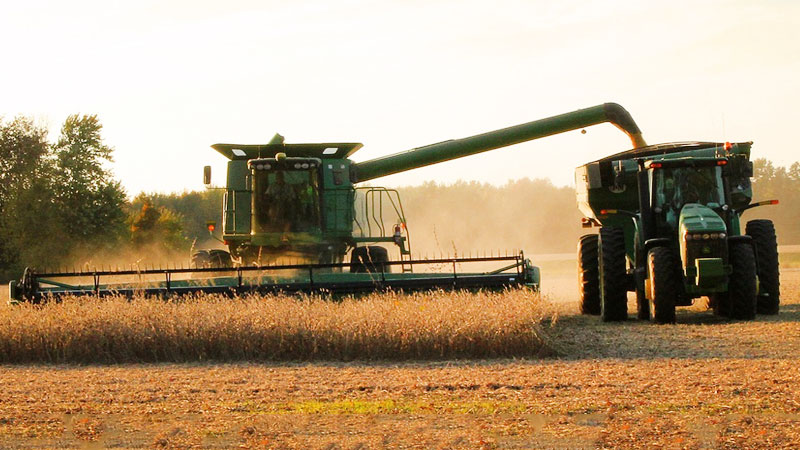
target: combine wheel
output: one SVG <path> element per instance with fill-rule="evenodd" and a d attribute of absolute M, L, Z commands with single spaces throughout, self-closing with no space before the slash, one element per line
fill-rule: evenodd
<path fill-rule="evenodd" d="M 656 247 L 648 252 L 648 271 L 650 279 L 650 302 L 649 309 L 650 319 L 657 324 L 675 323 L 675 311 L 678 294 L 678 287 L 682 280 L 676 277 L 677 273 L 675 269 L 676 262 L 672 250 L 667 247 Z"/>
<path fill-rule="evenodd" d="M 375 273 L 388 272 L 390 267 L 383 264 L 389 261 L 388 256 L 388 252 L 385 248 L 378 246 L 368 246 L 364 247 L 358 247 L 353 250 L 351 256 L 350 273 Z"/>
<path fill-rule="evenodd" d="M 214 249 L 209 251 L 209 263 L 211 267 L 220 268 L 229 268 L 233 267 L 232 259 L 230 253 L 224 250 Z"/>
<path fill-rule="evenodd" d="M 578 244 L 578 272 L 580 291 L 580 312 L 583 314 L 596 315 L 600 315 L 600 300 L 598 256 L 598 235 L 594 234 L 589 234 L 581 237 Z"/>
<path fill-rule="evenodd" d="M 601 317 L 603 321 L 622 321 L 627 319 L 627 283 L 624 232 L 621 228 L 611 227 L 604 227 L 600 229 L 599 244 L 599 282 Z"/>
<path fill-rule="evenodd" d="M 746 224 L 746 234 L 752 237 L 756 249 L 757 271 L 759 283 L 759 291 L 757 299 L 757 314 L 779 314 L 780 297 L 779 262 L 775 229 L 771 220 L 752 220 Z"/>
<path fill-rule="evenodd" d="M 728 286 L 727 305 L 731 318 L 741 320 L 753 320 L 756 314 L 757 298 L 757 290 L 755 256 L 752 245 L 747 241 L 730 245 L 730 259 L 733 269 Z"/>
<path fill-rule="evenodd" d="M 191 257 L 191 266 L 194 268 L 205 268 L 209 266 L 210 258 L 208 250 L 200 250 L 193 253 Z"/>

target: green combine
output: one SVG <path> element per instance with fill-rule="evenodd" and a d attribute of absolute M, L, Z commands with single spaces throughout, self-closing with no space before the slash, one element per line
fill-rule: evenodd
<path fill-rule="evenodd" d="M 744 214 L 753 207 L 778 203 L 774 200 L 753 203 L 750 179 L 753 175 L 753 166 L 750 160 L 751 143 L 716 143 L 695 142 L 645 146 L 597 160 L 576 169 L 576 185 L 579 208 L 586 216 L 583 220 L 585 227 L 600 226 L 599 234 L 589 234 L 579 238 L 578 253 L 581 312 L 600 315 L 604 321 L 618 321 L 627 319 L 627 291 L 636 292 L 638 318 L 661 323 L 675 323 L 677 306 L 690 306 L 696 298 L 705 296 L 716 314 L 740 320 L 753 320 L 757 313 L 778 314 L 780 299 L 777 241 L 773 223 L 767 220 L 749 220 L 742 230 Z"/>
<path fill-rule="evenodd" d="M 96 269 L 50 272 L 28 268 L 21 279 L 10 284 L 11 299 L 37 302 L 46 298 L 67 295 L 151 294 L 160 295 L 205 292 L 236 294 L 248 292 L 323 292 L 335 294 L 361 293 L 384 289 L 409 290 L 449 289 L 500 289 L 512 286 L 539 287 L 539 271 L 523 253 L 467 258 L 412 259 L 409 228 L 399 196 L 394 189 L 358 185 L 376 178 L 610 121 L 628 135 L 635 148 L 644 145 L 640 131 L 628 113 L 618 104 L 609 103 L 457 140 L 446 141 L 362 162 L 354 162 L 349 158 L 363 146 L 358 143 L 290 144 L 279 135 L 263 145 L 218 144 L 211 146 L 228 160 L 221 229 L 224 248 L 196 251 L 189 267 L 156 268 Z M 210 167 L 206 167 L 204 181 L 210 183 Z M 396 257 L 390 259 L 388 247 L 396 249 Z M 464 270 L 465 265 L 483 270 Z M 217 228 L 214 220 L 208 228 Z"/>

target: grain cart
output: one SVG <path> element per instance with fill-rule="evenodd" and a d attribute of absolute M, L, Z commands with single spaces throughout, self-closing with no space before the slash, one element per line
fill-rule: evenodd
<path fill-rule="evenodd" d="M 576 185 L 579 208 L 586 216 L 583 220 L 585 227 L 600 226 L 599 233 L 580 237 L 578 252 L 581 311 L 586 314 L 599 314 L 604 321 L 626 320 L 627 316 L 627 291 L 636 291 L 638 317 L 660 323 L 674 323 L 676 306 L 689 306 L 697 297 L 706 296 L 715 313 L 736 319 L 751 320 L 757 313 L 776 314 L 779 308 L 779 274 L 776 235 L 772 222 L 767 220 L 750 220 L 742 231 L 742 216 L 747 210 L 760 205 L 777 204 L 776 200 L 753 203 L 750 179 L 753 175 L 753 166 L 750 160 L 751 143 L 722 143 L 694 142 L 647 146 L 619 153 L 576 168 Z"/>
<path fill-rule="evenodd" d="M 218 144 L 211 146 L 228 160 L 221 226 L 222 242 L 227 249 L 202 250 L 193 254 L 191 267 L 71 270 L 54 272 L 28 269 L 22 279 L 11 284 L 11 298 L 37 301 L 47 295 L 131 293 L 138 292 L 149 294 L 198 292 L 240 293 L 254 291 L 357 293 L 387 288 L 409 290 L 527 286 L 539 288 L 539 271 L 522 253 L 468 258 L 412 259 L 409 229 L 397 191 L 380 187 L 364 187 L 357 184 L 384 176 L 605 122 L 613 123 L 629 136 L 634 146 L 644 146 L 640 131 L 628 113 L 620 105 L 609 103 L 461 139 L 446 141 L 362 162 L 354 162 L 349 158 L 363 146 L 358 143 L 291 144 L 277 134 L 269 143 L 258 145 Z M 462 271 L 461 267 L 478 263 L 498 265 L 490 271 Z M 376 244 L 396 246 L 398 257 L 390 260 L 387 248 Z M 204 182 L 210 183 L 210 167 L 205 167 Z M 209 229 L 216 229 L 216 222 L 209 222 Z"/>

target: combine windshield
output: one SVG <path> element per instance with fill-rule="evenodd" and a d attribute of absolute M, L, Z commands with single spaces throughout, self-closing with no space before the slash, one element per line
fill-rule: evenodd
<path fill-rule="evenodd" d="M 254 232 L 301 232 L 318 230 L 320 226 L 320 216 L 318 178 L 316 170 L 255 170 L 254 175 L 254 194 Z"/>
<path fill-rule="evenodd" d="M 679 210 L 687 203 L 699 203 L 704 205 L 719 206 L 724 204 L 724 189 L 722 181 L 721 166 L 706 166 L 704 167 L 679 167 L 659 169 L 654 172 L 655 192 L 654 207 L 664 210 L 670 209 Z"/>

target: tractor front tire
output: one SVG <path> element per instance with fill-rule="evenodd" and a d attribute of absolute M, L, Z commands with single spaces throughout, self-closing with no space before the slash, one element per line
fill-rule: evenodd
<path fill-rule="evenodd" d="M 677 272 L 675 267 L 677 263 L 671 249 L 667 247 L 656 247 L 648 252 L 648 271 L 650 278 L 650 297 L 649 314 L 652 321 L 659 324 L 675 323 L 676 319 L 675 313 L 678 294 L 678 287 L 682 280 L 677 277 Z"/>
<path fill-rule="evenodd" d="M 729 253 L 733 271 L 728 282 L 727 308 L 729 308 L 730 318 L 740 320 L 755 320 L 757 304 L 757 280 L 754 247 L 748 242 L 741 242 L 730 246 Z"/>
<path fill-rule="evenodd" d="M 598 234 L 589 234 L 581 237 L 578 243 L 577 249 L 578 257 L 578 277 L 580 292 L 580 300 L 579 307 L 581 314 L 594 315 L 599 315 L 601 312 L 600 301 L 599 278 L 598 245 Z"/>
<path fill-rule="evenodd" d="M 755 244 L 757 267 L 757 272 L 759 283 L 759 291 L 757 299 L 757 313 L 769 315 L 779 314 L 780 292 L 779 261 L 776 235 L 774 225 L 771 220 L 752 220 L 746 224 L 746 234 L 752 237 Z"/>
<path fill-rule="evenodd" d="M 606 322 L 613 321 L 623 321 L 627 319 L 627 285 L 625 243 L 623 229 L 615 227 L 602 227 L 599 236 L 599 282 L 601 314 L 601 319 Z"/>
<path fill-rule="evenodd" d="M 354 248 L 351 254 L 350 273 L 374 273 L 389 272 L 389 265 L 383 264 L 389 261 L 387 249 L 379 246 L 367 246 Z"/>

